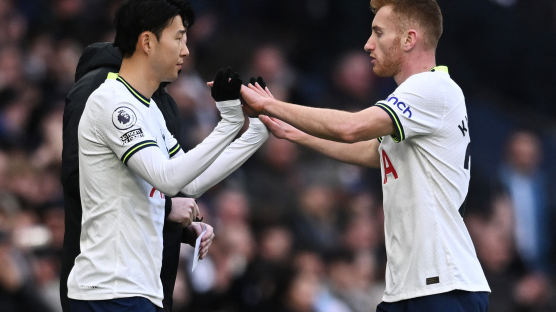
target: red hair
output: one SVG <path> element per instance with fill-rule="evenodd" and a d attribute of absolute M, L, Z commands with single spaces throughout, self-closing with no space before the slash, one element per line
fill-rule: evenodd
<path fill-rule="evenodd" d="M 407 25 L 412 23 L 416 23 L 423 28 L 425 35 L 425 46 L 432 48 L 436 48 L 443 31 L 442 21 L 443 19 L 440 8 L 436 0 L 370 0 L 370 4 L 372 9 L 375 14 L 381 8 L 385 6 L 392 6 L 393 12 L 399 16 L 403 25 Z"/>

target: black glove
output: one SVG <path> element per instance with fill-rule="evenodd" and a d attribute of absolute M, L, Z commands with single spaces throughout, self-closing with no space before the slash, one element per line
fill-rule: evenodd
<path fill-rule="evenodd" d="M 226 70 L 222 69 L 218 70 L 215 76 L 211 90 L 211 94 L 215 101 L 219 102 L 222 101 L 240 99 L 240 90 L 242 81 L 239 76 L 236 72 L 232 72 L 231 68 L 228 67 Z"/>
<path fill-rule="evenodd" d="M 184 227 L 186 228 L 183 228 L 182 233 L 181 242 L 184 243 L 191 245 L 193 247 L 195 247 L 195 242 L 197 238 L 197 234 L 194 229 L 188 227 Z"/>
<path fill-rule="evenodd" d="M 252 77 L 250 79 L 250 83 L 253 85 L 255 85 L 256 81 L 263 89 L 265 89 L 267 85 L 261 76 L 256 77 L 258 78 Z"/>

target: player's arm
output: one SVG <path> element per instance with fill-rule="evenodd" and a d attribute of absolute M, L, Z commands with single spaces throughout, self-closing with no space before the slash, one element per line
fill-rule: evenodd
<path fill-rule="evenodd" d="M 242 86 L 241 91 L 242 97 L 249 106 L 254 110 L 260 113 L 276 117 L 311 135 L 325 139 L 350 143 L 368 140 L 389 135 L 394 134 L 394 127 L 393 122 L 389 115 L 381 108 L 374 106 L 355 113 L 338 110 L 308 107 L 284 102 L 268 97 L 266 97 L 256 92 L 252 85 L 249 87 Z"/>
<path fill-rule="evenodd" d="M 315 150 L 327 156 L 343 162 L 369 167 L 378 168 L 380 163 L 379 161 L 378 148 L 379 144 L 378 140 L 374 139 L 352 143 L 346 143 L 328 140 L 316 137 L 306 133 L 278 119 L 269 117 L 264 115 L 259 116 L 263 122 L 276 137 L 288 140 L 295 143 L 300 144 Z"/>
<path fill-rule="evenodd" d="M 224 179 L 237 169 L 258 150 L 267 139 L 269 134 L 267 129 L 263 123 L 257 118 L 249 118 L 248 126 L 245 132 L 241 133 L 241 136 L 233 141 L 203 173 L 181 190 L 181 193 L 191 197 L 196 198 L 200 196 L 209 189 Z M 168 146 L 179 145 L 172 135 L 168 133 L 168 137 L 171 141 Z M 175 155 L 179 155 L 184 152 L 180 149 Z M 259 78 L 261 83 L 266 85 L 260 76 Z M 171 158 L 174 152 L 172 148 L 170 152 Z M 252 112 L 246 111 L 247 115 Z M 253 80 L 256 78 L 250 78 Z"/>
<path fill-rule="evenodd" d="M 200 196 L 205 192 L 228 176 L 237 169 L 258 150 L 267 139 L 269 134 L 264 124 L 257 118 L 249 118 L 249 128 L 238 138 L 231 143 L 203 173 L 190 183 L 180 191 L 187 196 L 196 198 Z"/>
<path fill-rule="evenodd" d="M 151 148 L 151 146 L 157 147 L 152 142 L 147 146 L 134 153 L 132 149 L 122 156 L 122 161 L 134 172 L 143 178 L 160 191 L 168 195 L 175 195 L 186 185 L 195 179 L 213 163 L 224 149 L 230 144 L 241 128 L 244 121 L 240 100 L 217 102 L 217 106 L 221 113 L 222 119 L 208 137 L 194 148 L 185 153 L 181 153 L 168 160 L 160 148 Z"/>
<path fill-rule="evenodd" d="M 129 168 L 163 193 L 170 195 L 174 195 L 205 171 L 209 165 L 215 161 L 220 154 L 231 142 L 242 127 L 245 120 L 239 99 L 239 93 L 241 82 L 237 74 L 233 73 L 228 69 L 225 73 L 222 69 L 217 73 L 211 91 L 221 116 L 221 120 L 209 136 L 194 148 L 187 152 L 168 159 L 160 148 L 154 148 L 158 143 L 146 138 L 154 138 L 145 130 L 145 139 L 129 147 L 122 153 L 117 153 Z M 112 135 L 106 135 L 114 151 L 122 149 L 117 138 Z M 109 124 L 103 128 L 110 128 Z M 147 116 L 140 116 L 144 118 L 150 118 Z"/>

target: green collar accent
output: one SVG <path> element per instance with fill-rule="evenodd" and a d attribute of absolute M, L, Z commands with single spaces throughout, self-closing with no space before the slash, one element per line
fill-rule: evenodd
<path fill-rule="evenodd" d="M 117 73 L 109 72 L 107 76 L 107 79 L 117 80 L 123 84 L 133 96 L 143 104 L 148 107 L 149 107 L 150 103 L 150 99 L 147 98 L 141 94 L 135 89 Z"/>
<path fill-rule="evenodd" d="M 448 68 L 449 67 L 445 66 L 439 65 L 441 66 L 436 66 L 431 69 L 431 72 L 435 72 L 437 71 L 442 72 L 449 73 Z"/>
<path fill-rule="evenodd" d="M 107 79 L 114 80 L 116 80 L 118 78 L 118 74 L 113 72 L 109 72 L 107 76 Z"/>

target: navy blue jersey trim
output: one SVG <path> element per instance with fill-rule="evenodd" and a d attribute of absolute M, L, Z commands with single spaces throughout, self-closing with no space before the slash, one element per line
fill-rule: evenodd
<path fill-rule="evenodd" d="M 177 144 L 175 145 L 169 150 L 169 154 L 170 158 L 177 154 L 179 151 L 181 147 L 179 143 L 175 143 Z"/>
<path fill-rule="evenodd" d="M 399 118 L 395 112 L 395 111 L 390 108 L 389 106 L 382 103 L 376 103 L 375 106 L 379 107 L 385 111 L 390 117 L 392 120 L 394 128 L 396 133 L 392 135 L 391 135 L 394 141 L 396 142 L 400 142 L 404 140 L 405 139 L 405 135 L 403 127 Z"/>
<path fill-rule="evenodd" d="M 140 150 L 147 147 L 152 146 L 157 146 L 156 142 L 152 140 L 146 140 L 136 144 L 131 147 L 123 154 L 121 158 L 122 162 L 126 165 L 131 156 L 133 155 Z"/>
<path fill-rule="evenodd" d="M 149 99 L 142 95 L 135 89 L 124 79 L 120 76 L 119 76 L 115 79 L 118 81 L 122 83 L 128 90 L 131 94 L 143 104 L 148 107 L 149 107 L 150 103 L 150 99 Z"/>

